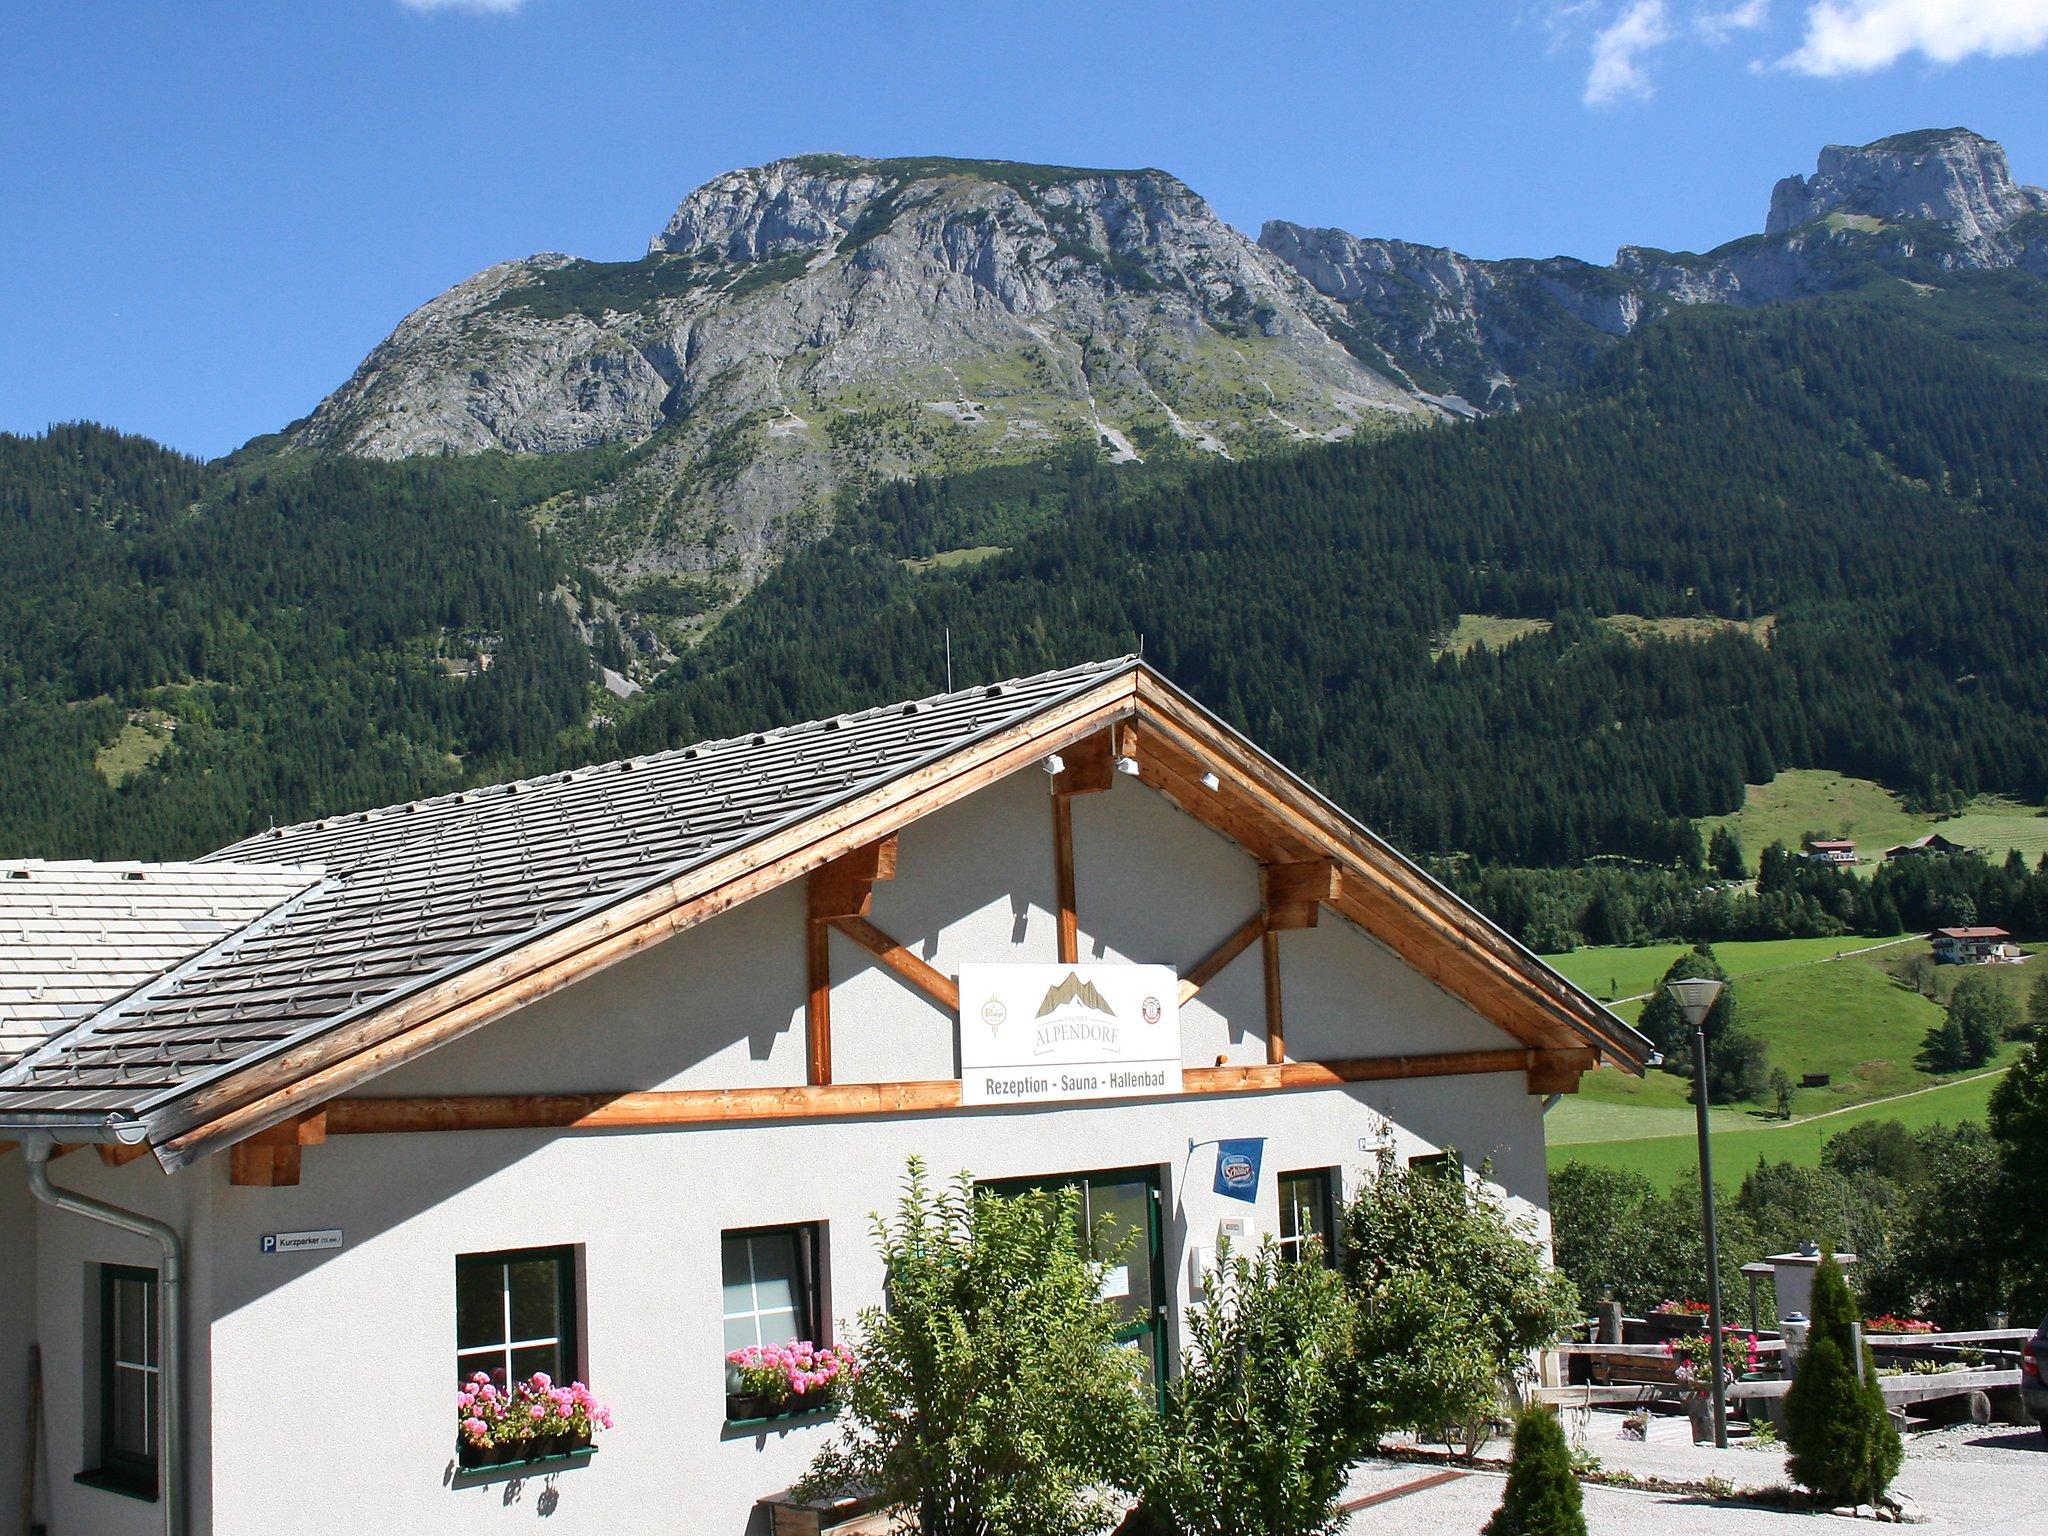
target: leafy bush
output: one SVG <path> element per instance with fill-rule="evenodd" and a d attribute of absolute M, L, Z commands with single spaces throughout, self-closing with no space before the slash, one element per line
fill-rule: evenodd
<path fill-rule="evenodd" d="M 1359 1315 L 1358 1415 L 1361 1428 L 1375 1436 L 1384 1429 L 1406 1427 L 1462 1444 L 1469 1454 L 1483 1438 L 1487 1421 L 1502 1400 L 1502 1370 L 1463 1290 L 1417 1272 L 1405 1271 L 1385 1277 L 1362 1298 Z"/>
<path fill-rule="evenodd" d="M 1586 1536 L 1580 1487 L 1574 1472 L 1569 1447 L 1555 1414 L 1543 1408 L 1528 1408 L 1518 1416 L 1514 1437 L 1511 1468 L 1502 1503 L 1483 1529 L 1483 1536 Z"/>
<path fill-rule="evenodd" d="M 1525 1366 L 1529 1352 L 1552 1341 L 1577 1315 L 1571 1284 L 1548 1267 L 1532 1228 L 1511 1218 L 1498 1199 L 1484 1190 L 1430 1169 L 1403 1168 L 1384 1152 L 1375 1175 L 1363 1181 L 1344 1216 L 1344 1266 L 1361 1309 L 1361 1371 L 1390 1423 L 1426 1430 L 1468 1421 L 1475 1408 L 1478 1361 L 1483 1361 L 1489 1398 Z M 1421 1351 L 1416 1360 L 1393 1359 L 1405 1350 Z M 1403 1329 L 1418 1331 L 1404 1341 Z"/>
<path fill-rule="evenodd" d="M 1191 1536 L 1315 1536 L 1334 1527 L 1348 1467 L 1371 1443 L 1355 1406 L 1353 1305 L 1341 1277 L 1321 1263 L 1285 1261 L 1270 1240 L 1250 1256 L 1223 1253 L 1204 1303 L 1191 1311 L 1181 1373 L 1169 1389 L 1157 1443 L 1147 1460 L 1142 1501 L 1147 1524 Z"/>
<path fill-rule="evenodd" d="M 1142 1443 L 1145 1416 L 1131 1355 L 1117 1346 L 1115 1312 L 1099 1298 L 1106 1262 L 1091 1258 L 1082 1242 L 1076 1195 L 1038 1192 L 1007 1199 L 977 1191 L 964 1173 L 943 1191 L 930 1188 L 922 1163 L 914 1159 L 894 1220 L 876 1220 L 875 1238 L 888 1273 L 887 1307 L 863 1310 L 855 1333 L 860 1370 L 847 1391 L 840 1432 L 797 1486 L 805 1498 L 860 1488 L 876 1492 L 915 1511 L 920 1536 L 1078 1536 L 1105 1528 L 1116 1512 L 1107 1488 L 1130 1471 L 1131 1449 Z"/>
<path fill-rule="evenodd" d="M 1904 1453 L 1898 1434 L 1891 1424 L 1868 1350 L 1857 1351 L 1851 1328 L 1859 1315 L 1841 1271 L 1831 1254 L 1824 1256 L 1815 1273 L 1811 1332 L 1786 1401 L 1786 1441 L 1791 1453 L 1788 1468 L 1795 1480 L 1835 1504 L 1875 1504 L 1897 1472 Z"/>

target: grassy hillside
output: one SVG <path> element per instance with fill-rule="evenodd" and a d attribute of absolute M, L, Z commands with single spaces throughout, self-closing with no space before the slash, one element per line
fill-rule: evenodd
<path fill-rule="evenodd" d="M 1733 1126 L 1717 1115 L 1712 1132 L 1717 1184 L 1735 1185 L 1758 1159 L 1817 1166 L 1826 1139 L 1864 1121 L 1897 1120 L 1912 1130 L 1935 1124 L 1983 1120 L 1990 1093 L 2003 1072 L 1994 1071 L 1897 1098 L 1879 1101 L 1821 1117 L 1776 1124 Z M 1642 1172 L 1660 1184 L 1674 1184 L 1683 1171 L 1698 1164 L 1697 1141 L 1690 1131 L 1598 1141 L 1571 1141 L 1552 1135 L 1551 1166 L 1572 1160 Z"/>
<path fill-rule="evenodd" d="M 1731 1157 L 1816 1162 L 1824 1137 L 1862 1119 L 1898 1118 L 1913 1127 L 1980 1117 L 1996 1072 L 1949 1079 L 1930 1076 L 1913 1064 L 1922 1039 L 1964 975 L 1988 975 L 2021 1005 L 2038 973 L 2031 965 L 1987 969 L 1923 966 L 1931 950 L 1922 938 L 1870 947 L 1866 940 L 1778 941 L 1716 945 L 1715 954 L 1733 979 L 1740 1022 L 1767 1041 L 1771 1062 L 1793 1074 L 1828 1073 L 1829 1085 L 1795 1091 L 1792 1120 L 1780 1123 L 1755 1104 L 1715 1106 L 1709 1114 L 1724 1172 Z M 1570 1157 L 1639 1169 L 1666 1180 L 1695 1161 L 1695 1110 L 1685 1100 L 1687 1077 L 1657 1069 L 1638 1079 L 1605 1067 L 1585 1076 L 1579 1094 L 1560 1101 L 1546 1119 L 1554 1162 Z M 1634 950 L 1587 950 L 1550 960 L 1578 980 L 1604 970 L 1655 983 L 1681 946 L 1653 946 Z M 1999 1071 L 2023 1047 L 2013 1042 L 2001 1053 Z M 1615 1010 L 1631 1017 L 1640 1005 Z"/>
<path fill-rule="evenodd" d="M 1879 861 L 1885 849 L 1936 831 L 1995 860 L 2016 849 L 2032 864 L 2048 853 L 2048 810 L 1992 795 L 1973 799 L 1960 815 L 1940 817 L 1909 809 L 1899 795 L 1871 781 L 1819 769 L 1785 769 L 1768 783 L 1747 785 L 1740 811 L 1703 822 L 1703 833 L 1725 824 L 1738 838 L 1752 869 L 1763 849 L 1775 840 L 1797 849 L 1803 834 L 1810 832 L 1855 839 L 1866 868 Z"/>

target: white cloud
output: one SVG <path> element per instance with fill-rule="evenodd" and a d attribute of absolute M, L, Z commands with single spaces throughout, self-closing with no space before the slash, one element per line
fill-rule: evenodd
<path fill-rule="evenodd" d="M 1588 106 L 1605 105 L 1627 99 L 1643 99 L 1653 95 L 1653 87 L 1645 65 L 1647 55 L 1670 41 L 1672 36 L 1665 0 L 1633 0 L 1618 18 L 1595 34 L 1591 46 L 1591 63 L 1582 98 Z"/>
<path fill-rule="evenodd" d="M 397 0 L 405 9 L 425 13 L 458 11 L 481 14 L 509 14 L 518 10 L 525 4 L 525 0 Z"/>
<path fill-rule="evenodd" d="M 1740 3 L 1704 10 L 1695 15 L 1692 25 L 1694 34 L 1710 44 L 1723 44 L 1737 33 L 1757 30 L 1767 25 L 1769 18 L 1769 0 L 1740 0 Z"/>
<path fill-rule="evenodd" d="M 2048 45 L 2048 4 L 2042 0 L 1816 0 L 1806 9 L 1801 47 L 1777 61 L 1777 67 L 1810 76 L 1833 77 L 1877 72 L 1916 52 L 1935 64 L 1953 64 L 1971 56 L 2008 57 L 2036 52 Z"/>

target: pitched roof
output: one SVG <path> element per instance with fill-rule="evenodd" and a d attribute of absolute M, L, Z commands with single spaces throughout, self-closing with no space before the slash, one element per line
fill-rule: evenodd
<path fill-rule="evenodd" d="M 144 1115 L 182 1092 L 532 938 L 565 919 L 605 906 L 1041 709 L 1135 664 L 1126 658 L 576 770 L 282 828 L 245 839 L 191 868 L 233 872 L 258 859 L 275 866 L 320 866 L 329 880 L 259 934 L 189 966 L 167 984 L 112 1010 L 54 1050 L 0 1072 L 0 1113 Z"/>
<path fill-rule="evenodd" d="M 996 778 L 1112 727 L 1135 733 L 1141 778 L 1269 863 L 1327 858 L 1343 881 L 1331 904 L 1532 1048 L 1641 1067 L 1649 1042 L 1357 822 L 1142 663 L 1127 657 L 617 762 L 274 830 L 238 843 L 194 867 L 215 871 L 263 863 L 325 873 L 283 906 L 0 1072 L 0 1126 L 122 1127 L 124 1139 L 144 1132 L 167 1168 L 179 1166 L 347 1091 L 378 1073 L 934 810 Z"/>
<path fill-rule="evenodd" d="M 112 863 L 0 860 L 0 1069 L 239 931 L 316 882 L 318 870 L 231 863 Z"/>

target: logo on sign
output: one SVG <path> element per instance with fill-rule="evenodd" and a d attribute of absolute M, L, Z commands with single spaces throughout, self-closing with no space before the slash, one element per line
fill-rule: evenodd
<path fill-rule="evenodd" d="M 1121 1053 L 1120 1029 L 1113 1010 L 1096 986 L 1070 971 L 1067 976 L 1046 991 L 1033 1024 L 1033 1052 L 1038 1056 L 1080 1045 L 1090 1046 L 1109 1053 Z"/>
<path fill-rule="evenodd" d="M 1214 1190 L 1219 1195 L 1249 1203 L 1256 1203 L 1264 1138 L 1233 1138 L 1217 1142 L 1218 1149 Z"/>
<path fill-rule="evenodd" d="M 1143 1022 L 1149 1027 L 1159 1025 L 1163 1016 L 1163 1009 L 1159 999 L 1155 996 L 1146 996 L 1142 1001 L 1140 1011 Z"/>

